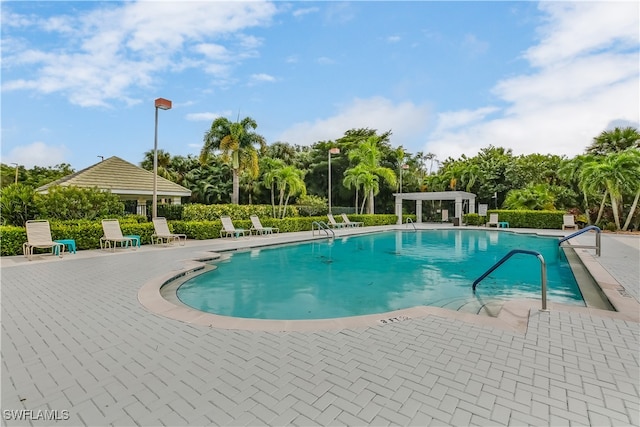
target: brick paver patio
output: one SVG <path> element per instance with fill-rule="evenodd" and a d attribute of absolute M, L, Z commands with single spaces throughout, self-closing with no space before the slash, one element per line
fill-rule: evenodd
<path fill-rule="evenodd" d="M 309 332 L 273 332 L 226 330 L 188 324 L 148 312 L 137 300 L 138 290 L 152 278 L 183 267 L 183 263 L 222 243 L 210 241 L 179 247 L 143 247 L 134 253 L 85 251 L 59 259 L 42 257 L 31 262 L 9 257 L 2 260 L 1 283 L 2 327 L 2 397 L 3 425 L 299 425 L 492 425 L 640 425 L 639 323 L 600 315 L 596 312 L 531 311 L 525 334 L 446 316 L 428 316 L 391 324 L 350 329 Z M 632 298 L 639 298 L 640 237 L 603 235 L 603 255 L 599 261 Z M 60 419 L 54 422 L 43 418 L 52 415 Z"/>

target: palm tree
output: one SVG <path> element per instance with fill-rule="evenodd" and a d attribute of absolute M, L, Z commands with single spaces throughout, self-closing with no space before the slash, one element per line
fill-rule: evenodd
<path fill-rule="evenodd" d="M 525 188 L 510 190 L 507 194 L 502 206 L 508 209 L 521 210 L 555 210 L 555 205 L 556 197 L 549 184 L 538 184 L 530 183 Z"/>
<path fill-rule="evenodd" d="M 591 154 L 603 156 L 612 153 L 621 152 L 631 148 L 640 149 L 640 134 L 637 129 L 631 127 L 619 128 L 617 127 L 610 131 L 604 131 L 598 136 L 593 139 L 593 143 L 586 150 L 588 154 Z"/>
<path fill-rule="evenodd" d="M 157 150 L 157 174 L 161 177 L 175 182 L 175 177 L 171 170 L 171 165 L 172 159 L 170 153 L 164 150 L 159 149 L 161 150 Z M 143 169 L 153 171 L 153 167 L 154 151 L 150 150 L 144 153 L 144 158 L 140 165 Z"/>
<path fill-rule="evenodd" d="M 246 167 L 252 171 L 253 176 L 257 177 L 258 173 L 258 155 L 253 145 L 258 145 L 263 150 L 265 146 L 265 139 L 260 135 L 252 131 L 257 128 L 257 123 L 251 117 L 246 117 L 241 121 L 233 123 L 223 117 L 218 117 L 213 122 L 210 129 L 204 136 L 204 144 L 200 154 L 200 160 L 201 164 L 206 164 L 210 154 L 216 150 L 221 150 L 225 159 L 230 162 L 233 173 L 232 200 L 233 204 L 239 204 L 239 169 Z"/>
<path fill-rule="evenodd" d="M 276 186 L 279 190 L 279 207 L 278 212 L 281 219 L 285 217 L 286 213 L 286 207 L 291 196 L 299 194 L 306 195 L 306 187 L 303 180 L 304 172 L 290 165 L 272 171 Z"/>
<path fill-rule="evenodd" d="M 624 208 L 623 195 L 626 191 L 635 193 L 635 199 L 629 215 L 633 216 L 640 193 L 640 152 L 632 148 L 619 153 L 611 153 L 604 157 L 594 157 L 592 161 L 585 164 L 580 175 L 581 186 L 587 190 L 605 190 L 597 222 L 599 221 L 607 195 L 609 196 L 615 222 L 617 229 L 621 229 L 620 218 L 620 209 Z M 630 218 L 625 223 L 625 229 L 630 221 Z"/>
<path fill-rule="evenodd" d="M 350 189 L 355 186 L 355 207 L 356 213 L 358 212 L 359 202 L 358 204 L 359 196 L 359 189 L 363 184 L 364 175 L 367 173 L 363 166 L 360 164 L 352 168 L 346 170 L 344 175 L 343 184 L 346 188 Z"/>
<path fill-rule="evenodd" d="M 396 176 L 394 171 L 389 168 L 380 165 L 381 153 L 378 147 L 381 138 L 375 135 L 369 137 L 355 148 L 349 151 L 348 157 L 350 161 L 359 163 L 366 175 L 374 175 L 377 179 L 367 176 L 363 176 L 363 183 L 365 194 L 365 198 L 369 203 L 367 211 L 370 215 L 374 213 L 374 196 L 379 193 L 379 188 L 378 177 L 382 178 L 386 183 L 392 187 L 396 185 Z"/>
<path fill-rule="evenodd" d="M 279 159 L 274 159 L 267 157 L 261 158 L 265 172 L 263 176 L 263 183 L 265 187 L 270 189 L 272 209 L 272 217 L 276 219 L 275 200 L 275 186 L 277 175 L 277 171 L 285 166 L 284 162 Z"/>
<path fill-rule="evenodd" d="M 363 214 L 366 201 L 369 200 L 369 209 L 372 203 L 373 197 L 378 194 L 380 190 L 379 183 L 379 177 L 372 173 L 366 171 L 361 175 L 361 179 L 363 187 L 363 195 L 364 193 L 362 204 L 360 211 L 360 214 Z"/>

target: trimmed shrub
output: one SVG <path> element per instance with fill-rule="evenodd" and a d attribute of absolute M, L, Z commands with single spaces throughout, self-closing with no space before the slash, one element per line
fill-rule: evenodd
<path fill-rule="evenodd" d="M 272 218 L 273 209 L 271 205 L 246 205 L 224 204 L 211 205 L 195 204 L 184 205 L 182 216 L 182 221 L 214 221 L 219 220 L 220 216 L 227 215 L 231 217 L 233 221 L 240 220 L 249 220 L 251 215 L 256 215 L 261 218 Z M 299 215 L 296 206 L 287 206 L 286 217 L 295 217 Z"/>
<path fill-rule="evenodd" d="M 468 225 L 473 226 L 478 226 L 482 225 L 486 223 L 486 218 L 485 216 L 481 216 L 478 214 L 474 213 L 472 214 L 467 214 L 463 215 L 463 222 Z"/>
<path fill-rule="evenodd" d="M 77 250 L 90 249 L 96 249 L 100 247 L 100 239 L 104 234 L 99 220 L 70 220 L 68 221 L 51 221 L 52 238 L 56 240 L 61 239 L 75 239 Z M 200 221 L 169 221 L 169 229 L 175 233 L 186 234 L 189 239 L 202 240 L 219 238 L 222 226 L 219 220 L 210 221 L 204 220 Z M 13 226 L 0 226 L 0 252 L 2 256 L 22 255 L 22 244 L 27 241 L 25 228 Z M 311 231 L 313 221 L 326 221 L 326 216 L 318 216 L 314 217 L 297 217 L 278 219 L 268 217 L 260 218 L 264 227 L 278 227 L 281 233 L 288 232 Z M 150 244 L 154 228 L 152 222 L 140 222 L 139 216 L 131 215 L 119 219 L 121 228 L 124 235 L 141 235 L 141 243 Z M 349 215 L 349 220 L 363 222 L 365 226 L 384 225 L 392 225 L 396 223 L 397 219 L 396 215 L 390 214 L 383 215 Z M 234 220 L 234 225 L 239 228 L 250 229 L 251 221 L 247 219 Z M 415 215 L 406 215 L 410 217 L 415 220 Z"/>
<path fill-rule="evenodd" d="M 27 241 L 26 230 L 24 227 L 10 226 L 0 226 L 0 256 L 9 256 L 22 254 L 22 245 Z"/>

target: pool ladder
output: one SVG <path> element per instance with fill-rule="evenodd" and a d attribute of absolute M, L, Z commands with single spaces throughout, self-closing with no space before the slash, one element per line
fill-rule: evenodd
<path fill-rule="evenodd" d="M 530 250 L 519 249 L 515 249 L 511 251 L 495 264 L 481 276 L 473 282 L 472 288 L 474 293 L 478 284 L 491 273 L 495 270 L 512 256 L 521 253 L 535 256 L 539 259 L 541 266 L 541 301 L 542 307 L 540 311 L 547 311 L 547 299 L 546 295 L 547 285 L 547 281 L 546 264 L 543 256 L 539 252 Z"/>
<path fill-rule="evenodd" d="M 407 228 L 410 223 L 413 226 L 414 232 L 417 232 L 416 226 L 415 225 L 411 218 L 407 218 L 405 222 Z"/>
<path fill-rule="evenodd" d="M 315 235 L 315 231 L 318 230 L 318 234 L 320 231 L 324 231 L 327 236 L 335 238 L 335 234 L 334 232 L 325 222 L 321 221 L 313 221 L 312 226 L 312 235 Z M 331 232 L 332 236 L 329 236 L 329 232 Z"/>
<path fill-rule="evenodd" d="M 586 232 L 590 230 L 596 230 L 595 243 L 593 246 L 589 245 L 571 245 L 571 248 L 579 248 L 596 249 L 596 255 L 599 256 L 601 255 L 601 229 L 594 225 L 590 225 L 567 236 L 561 239 L 558 244 L 560 246 L 564 242 L 570 239 Z"/>

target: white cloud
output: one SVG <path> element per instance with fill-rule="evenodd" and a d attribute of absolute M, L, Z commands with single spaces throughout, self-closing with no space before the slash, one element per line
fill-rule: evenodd
<path fill-rule="evenodd" d="M 323 65 L 331 65 L 335 63 L 336 62 L 332 59 L 328 57 L 320 57 L 316 59 L 316 61 L 317 63 Z"/>
<path fill-rule="evenodd" d="M 251 83 L 272 82 L 276 82 L 276 78 L 268 74 L 263 73 L 259 73 L 257 74 L 251 74 L 250 78 Z"/>
<path fill-rule="evenodd" d="M 416 105 L 410 102 L 394 103 L 386 98 L 375 97 L 367 99 L 354 99 L 350 104 L 343 107 L 334 116 L 309 122 L 298 123 L 281 133 L 275 140 L 284 141 L 294 144 L 309 145 L 321 140 L 334 140 L 342 137 L 347 130 L 357 128 L 365 128 L 376 129 L 381 133 L 389 130 L 393 133 L 391 139 L 393 145 L 402 145 L 409 150 L 417 151 L 422 143 L 430 113 L 429 108 L 424 105 Z"/>
<path fill-rule="evenodd" d="M 136 89 L 153 87 L 158 73 L 168 70 L 176 71 L 189 67 L 202 69 L 223 79 L 229 76 L 232 64 L 236 64 L 243 59 L 257 56 L 256 49 L 262 44 L 260 39 L 241 33 L 248 28 L 268 24 L 277 11 L 273 3 L 261 2 L 154 2 L 152 6 L 147 2 L 129 2 L 122 4 L 103 4 L 89 12 L 75 16 L 55 16 L 41 21 L 12 13 L 14 22 L 27 26 L 34 32 L 40 29 L 50 39 L 47 51 L 28 48 L 12 49 L 3 53 L 3 66 L 16 68 L 25 64 L 23 76 L 17 79 L 4 77 L 3 90 L 30 90 L 42 93 L 63 92 L 73 104 L 84 106 L 107 106 L 110 101 L 117 100 L 132 104 L 140 102 L 129 93 Z"/>
<path fill-rule="evenodd" d="M 13 148 L 6 156 L 3 156 L 2 162 L 6 164 L 16 163 L 29 169 L 37 165 L 45 167 L 65 163 L 68 150 L 64 145 L 60 146 L 50 146 L 42 142 L 35 142 L 28 145 Z"/>
<path fill-rule="evenodd" d="M 192 113 L 188 114 L 185 116 L 186 120 L 191 121 L 212 121 L 216 118 L 221 116 L 222 115 L 218 113 L 208 112 L 203 112 L 199 113 Z"/>
<path fill-rule="evenodd" d="M 298 17 L 313 13 L 317 13 L 320 9 L 317 7 L 308 7 L 310 8 L 306 8 L 298 9 L 292 12 L 293 17 Z"/>
<path fill-rule="evenodd" d="M 386 38 L 387 42 L 392 43 L 396 43 L 400 41 L 401 41 L 401 37 L 397 35 L 392 35 L 394 36 L 389 36 Z"/>
<path fill-rule="evenodd" d="M 619 120 L 631 123 L 640 122 L 640 109 L 638 101 L 640 69 L 638 51 L 639 8 L 638 3 L 542 2 L 539 8 L 549 16 L 545 24 L 539 28 L 540 42 L 526 51 L 524 56 L 534 68 L 530 73 L 498 81 L 492 90 L 505 104 L 504 108 L 486 107 L 471 111 L 452 111 L 439 114 L 436 124 L 423 150 L 434 153 L 441 159 L 449 157 L 458 158 L 461 154 L 474 155 L 482 148 L 490 145 L 511 148 L 515 154 L 544 153 L 572 156 L 582 153 L 592 140 L 612 122 Z"/>

